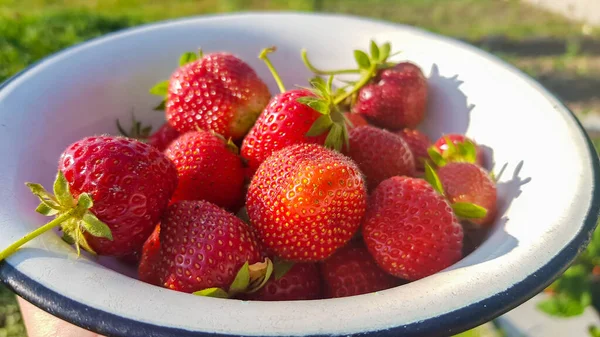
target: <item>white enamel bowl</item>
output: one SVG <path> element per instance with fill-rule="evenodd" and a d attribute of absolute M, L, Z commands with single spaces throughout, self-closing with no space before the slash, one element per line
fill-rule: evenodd
<path fill-rule="evenodd" d="M 241 56 L 267 81 L 273 92 L 277 92 L 274 81 L 257 55 L 262 48 L 276 44 L 278 51 L 270 57 L 289 87 L 304 83 L 309 76 L 300 59 L 300 49 L 306 47 L 316 66 L 332 69 L 354 66 L 351 49 L 367 47 L 369 40 L 390 41 L 395 50 L 403 50 L 396 60 L 408 59 L 420 65 L 429 79 L 431 97 L 423 129 L 433 139 L 450 132 L 465 133 L 492 150 L 496 171 L 505 166 L 499 182 L 500 214 L 487 240 L 477 250 L 446 270 L 416 282 L 377 293 L 339 299 L 273 303 L 201 298 L 144 284 L 129 276 L 133 272 L 108 259 L 76 258 L 74 249 L 50 232 L 31 242 L 0 266 L 0 278 L 21 296 L 54 315 L 96 332 L 113 336 L 346 336 L 351 335 L 408 336 L 447 336 L 481 324 L 529 299 L 556 278 L 584 247 L 597 222 L 600 201 L 596 186 L 599 172 L 597 157 L 584 131 L 571 112 L 535 81 L 494 57 L 469 45 L 410 27 L 344 16 L 268 13 L 193 18 L 148 25 L 99 38 L 53 55 L 7 81 L 0 89 L 0 201 L 0 249 L 6 246 L 48 219 L 33 212 L 37 202 L 24 186 L 25 181 L 37 181 L 49 187 L 56 172 L 57 158 L 67 145 L 82 137 L 99 133 L 116 133 L 115 119 L 128 119 L 133 109 L 138 117 L 157 126 L 165 117 L 151 110 L 158 100 L 147 92 L 153 84 L 170 76 L 182 52 L 202 47 L 205 52 L 228 50 Z"/>

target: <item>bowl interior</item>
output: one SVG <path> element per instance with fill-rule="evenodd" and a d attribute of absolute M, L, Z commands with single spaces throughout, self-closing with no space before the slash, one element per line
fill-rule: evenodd
<path fill-rule="evenodd" d="M 331 300 L 267 303 L 200 298 L 136 282 L 133 271 L 108 258 L 76 257 L 74 250 L 51 233 L 36 239 L 8 260 L 9 265 L 40 284 L 39 299 L 44 298 L 41 289 L 52 291 L 84 305 L 122 317 L 163 327 L 178 327 L 185 330 L 250 335 L 338 335 L 390 329 L 399 326 L 425 333 L 454 328 L 452 324 L 422 324 L 451 313 L 457 322 L 468 318 L 462 309 L 509 291 L 545 266 L 580 235 L 591 215 L 596 216 L 598 205 L 593 197 L 595 160 L 576 121 L 564 107 L 531 80 L 487 54 L 466 45 L 412 28 L 347 17 L 291 14 L 255 14 L 184 20 L 144 27 L 109 36 L 60 53 L 14 79 L 0 91 L 0 144 L 3 164 L 0 168 L 0 234 L 1 249 L 48 219 L 35 214 L 36 202 L 23 183 L 30 180 L 50 187 L 56 172 L 57 158 L 67 145 L 90 134 L 117 133 L 115 120 L 128 121 L 133 111 L 137 118 L 158 127 L 164 119 L 164 114 L 151 110 L 160 100 L 147 92 L 152 85 L 167 78 L 176 66 L 180 53 L 201 47 L 206 52 L 225 50 L 237 54 L 250 64 L 276 94 L 277 88 L 268 71 L 257 55 L 262 48 L 273 45 L 279 49 L 270 57 L 288 88 L 305 84 L 310 75 L 301 62 L 300 49 L 305 47 L 314 63 L 321 68 L 353 68 L 352 49 L 365 49 L 370 39 L 391 42 L 394 50 L 403 50 L 395 59 L 418 63 L 428 77 L 431 90 L 427 119 L 421 128 L 433 139 L 450 132 L 465 133 L 486 146 L 489 163 L 500 176 L 498 184 L 500 207 L 498 219 L 485 242 L 477 250 L 443 272 L 405 286 L 356 297 Z M 519 295 L 492 309 L 480 308 L 472 325 L 523 301 L 554 276 L 542 275 Z M 98 324 L 89 328 L 104 331 L 111 328 Z M 549 268 L 555 275 L 565 265 Z M 57 315 L 71 317 L 58 309 Z"/>

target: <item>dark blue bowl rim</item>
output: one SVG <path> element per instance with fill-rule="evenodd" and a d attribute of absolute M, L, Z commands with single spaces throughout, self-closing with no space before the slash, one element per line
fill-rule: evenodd
<path fill-rule="evenodd" d="M 588 153 L 590 157 L 594 180 L 591 203 L 580 231 L 554 258 L 520 282 L 512 285 L 504 291 L 480 301 L 450 312 L 420 321 L 383 330 L 344 334 L 344 336 L 421 337 L 440 337 L 454 335 L 485 323 L 513 309 L 536 295 L 558 278 L 587 246 L 596 227 L 600 213 L 600 190 L 596 187 L 600 178 L 600 163 L 594 146 L 584 127 L 574 113 L 556 96 L 548 92 L 558 103 L 560 107 L 569 112 L 586 141 Z M 106 336 L 125 337 L 175 337 L 240 337 L 235 335 L 196 331 L 192 331 L 137 321 L 88 306 L 51 290 L 24 274 L 6 262 L 0 262 L 0 281 L 22 298 L 54 316 L 86 329 Z M 70 50 L 92 42 L 125 32 L 168 23 L 205 17 L 233 16 L 240 13 L 232 13 L 173 19 L 141 25 L 114 32 L 71 46 L 37 61 L 0 84 L 0 91 L 23 74 L 49 58 L 65 53 Z M 338 16 L 394 26 L 392 22 L 350 15 L 309 13 L 312 15 L 327 15 Z M 523 77 L 537 83 L 537 81 L 521 71 L 514 69 Z M 486 55 L 509 67 L 505 62 L 491 54 Z M 304 337 L 327 337 L 333 335 L 307 335 Z M 467 44 L 458 40 L 451 39 L 461 46 Z M 254 12 L 254 14 L 275 14 L 269 13 Z M 297 11 L 292 14 L 302 14 Z"/>

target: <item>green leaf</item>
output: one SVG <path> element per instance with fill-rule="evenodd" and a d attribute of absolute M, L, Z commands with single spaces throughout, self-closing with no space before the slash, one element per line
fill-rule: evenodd
<path fill-rule="evenodd" d="M 77 250 L 78 257 L 80 254 L 80 247 L 92 254 L 96 255 L 96 253 L 91 247 L 87 241 L 80 227 L 76 225 L 74 240 L 75 238 L 75 243 Z"/>
<path fill-rule="evenodd" d="M 57 210 L 61 210 L 61 208 L 57 201 L 55 197 L 45 189 L 42 185 L 35 183 L 26 183 L 26 185 L 34 195 L 35 195 L 39 198 L 41 202 L 45 203 L 48 206 Z"/>
<path fill-rule="evenodd" d="M 179 66 L 182 66 L 189 63 L 194 61 L 198 59 L 198 57 L 196 53 L 192 52 L 186 52 L 180 56 L 179 62 Z"/>
<path fill-rule="evenodd" d="M 46 203 L 43 200 L 38 206 L 36 209 L 36 212 L 46 216 L 52 216 L 58 214 L 58 210 L 55 209 L 51 207 Z"/>
<path fill-rule="evenodd" d="M 267 283 L 271 276 L 274 268 L 273 263 L 269 258 L 266 258 L 264 262 L 260 262 L 249 266 L 250 281 L 246 293 L 251 293 L 255 292 L 259 290 Z"/>
<path fill-rule="evenodd" d="M 380 55 L 380 51 L 379 48 L 376 43 L 372 40 L 370 42 L 370 50 L 371 58 L 374 60 L 379 60 Z"/>
<path fill-rule="evenodd" d="M 438 151 L 432 146 L 433 147 L 428 148 L 427 153 L 428 151 L 429 156 L 435 165 L 439 167 L 446 165 L 446 161 Z"/>
<path fill-rule="evenodd" d="M 316 120 L 315 121 L 309 130 L 307 131 L 306 136 L 313 137 L 315 137 L 321 135 L 326 132 L 330 130 L 332 125 L 333 125 L 333 122 L 330 115 L 326 114 L 327 115 L 322 115 Z"/>
<path fill-rule="evenodd" d="M 71 235 L 66 232 L 63 232 L 62 239 L 65 242 L 70 245 L 76 244 L 74 239 Z"/>
<path fill-rule="evenodd" d="M 462 142 L 458 145 L 459 152 L 462 157 L 463 160 L 470 163 L 475 163 L 477 155 L 476 150 L 476 146 L 473 142 L 469 140 L 464 140 L 466 141 Z"/>
<path fill-rule="evenodd" d="M 341 150 L 343 143 L 342 134 L 343 130 L 342 126 L 336 123 L 334 123 L 331 127 L 330 131 L 325 141 L 325 146 L 334 150 L 339 151 Z"/>
<path fill-rule="evenodd" d="M 585 307 L 581 302 L 576 299 L 571 298 L 563 294 L 559 294 L 551 297 L 537 304 L 538 309 L 552 316 L 561 317 L 571 317 L 580 315 L 585 311 Z"/>
<path fill-rule="evenodd" d="M 443 137 L 446 142 L 446 146 L 447 146 L 446 150 L 444 152 L 444 157 L 447 158 L 453 156 L 458 153 L 458 150 L 456 144 L 452 141 L 451 141 L 449 137 L 445 136 Z"/>
<path fill-rule="evenodd" d="M 88 211 L 84 214 L 82 219 L 83 221 L 82 225 L 88 233 L 96 237 L 100 237 L 108 239 L 112 241 L 113 239 L 112 233 L 109 227 L 103 222 L 98 219 L 95 215 Z"/>
<path fill-rule="evenodd" d="M 226 299 L 230 297 L 229 296 L 227 292 L 220 288 L 209 288 L 198 291 L 192 293 L 192 294 L 197 296 L 201 296 L 217 298 L 222 298 Z"/>
<path fill-rule="evenodd" d="M 354 52 L 354 56 L 359 68 L 363 69 L 367 69 L 370 68 L 371 63 L 367 54 L 360 50 L 355 50 Z"/>
<path fill-rule="evenodd" d="M 472 203 L 458 202 L 451 205 L 453 209 L 455 214 L 459 217 L 466 219 L 473 219 L 484 218 L 487 213 L 486 209 L 478 205 Z"/>
<path fill-rule="evenodd" d="M 169 84 L 169 80 L 165 80 L 165 81 L 160 82 L 155 85 L 151 88 L 149 92 L 154 95 L 164 97 L 167 95 L 168 91 Z"/>
<path fill-rule="evenodd" d="M 316 90 L 319 95 L 323 97 L 327 97 L 328 95 L 327 85 L 325 81 L 320 77 L 314 77 L 310 82 L 311 86 Z"/>
<path fill-rule="evenodd" d="M 425 163 L 425 168 L 424 177 L 427 182 L 440 194 L 445 196 L 445 194 L 442 183 L 439 177 L 435 171 L 431 166 L 428 161 L 426 162 Z"/>
<path fill-rule="evenodd" d="M 297 99 L 298 102 L 302 104 L 306 105 L 313 109 L 322 114 L 329 114 L 329 104 L 321 99 L 314 97 L 307 96 L 305 97 L 301 97 Z"/>
<path fill-rule="evenodd" d="M 381 62 L 385 62 L 390 55 L 391 47 L 391 45 L 388 41 L 381 46 L 379 56 L 379 61 Z"/>
<path fill-rule="evenodd" d="M 70 192 L 69 184 L 64 175 L 62 171 L 59 170 L 53 187 L 55 197 L 56 197 L 60 205 L 64 207 L 72 207 L 74 204 L 74 199 Z"/>
<path fill-rule="evenodd" d="M 92 207 L 93 207 L 93 201 L 90 195 L 86 193 L 83 193 L 79 195 L 77 204 L 79 208 L 80 207 L 84 209 L 88 209 Z"/>
<path fill-rule="evenodd" d="M 294 262 L 277 259 L 274 264 L 274 274 L 275 280 L 279 280 L 280 279 L 293 267 L 295 263 Z"/>
<path fill-rule="evenodd" d="M 229 294 L 233 296 L 238 293 L 245 292 L 248 287 L 250 282 L 249 263 L 246 261 L 244 265 L 240 269 L 237 274 L 229 289 Z"/>
<path fill-rule="evenodd" d="M 153 108 L 153 110 L 158 111 L 164 111 L 166 107 L 166 100 L 162 100 L 158 105 Z"/>
<path fill-rule="evenodd" d="M 588 329 L 588 331 L 591 337 L 600 337 L 600 328 L 597 326 L 589 326 Z"/>

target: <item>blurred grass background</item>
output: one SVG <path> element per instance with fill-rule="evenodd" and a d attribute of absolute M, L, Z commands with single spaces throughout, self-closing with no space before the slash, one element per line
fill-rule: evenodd
<path fill-rule="evenodd" d="M 331 12 L 358 15 L 418 26 L 430 31 L 462 39 L 491 52 L 520 68 L 537 79 L 565 102 L 580 117 L 600 112 L 600 99 L 597 94 L 600 87 L 600 30 L 515 0 L 315 0 L 120 0 L 0 0 L 0 82 L 37 60 L 71 45 L 114 31 L 158 20 L 224 12 L 259 10 L 266 11 L 287 10 Z M 0 337 L 19 337 L 25 335 L 12 293 L 0 286 Z"/>

